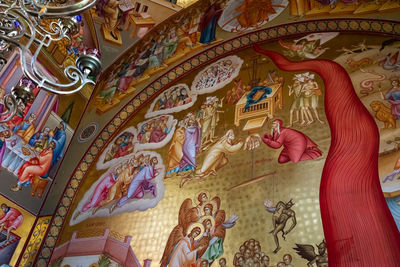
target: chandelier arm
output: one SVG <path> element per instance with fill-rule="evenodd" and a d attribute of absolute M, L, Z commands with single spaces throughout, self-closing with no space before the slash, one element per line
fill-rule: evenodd
<path fill-rule="evenodd" d="M 49 0 L 45 3 L 40 3 L 36 0 L 16 0 L 12 2 L 4 2 L 0 3 L 0 40 L 4 40 L 6 46 L 12 45 L 19 49 L 21 66 L 24 75 L 40 88 L 52 93 L 65 95 L 74 93 L 79 91 L 87 84 L 95 85 L 95 82 L 87 77 L 97 75 L 101 66 L 101 64 L 94 54 L 85 54 L 77 58 L 76 66 L 69 66 L 64 69 L 64 76 L 71 81 L 62 85 L 45 75 L 47 74 L 38 68 L 38 57 L 43 47 L 48 47 L 52 42 L 61 40 L 64 38 L 71 40 L 69 35 L 76 30 L 75 25 L 67 18 L 59 18 L 62 17 L 69 17 L 81 13 L 95 4 L 97 0 L 83 0 L 78 3 L 70 5 L 65 5 L 60 7 L 48 6 Z M 13 96 L 8 101 L 10 110 L 15 105 L 15 111 L 9 116 L 13 117 L 17 111 L 19 102 L 12 102 Z M 51 21 L 47 26 L 41 23 L 42 18 L 52 18 L 53 16 L 59 19 L 55 21 Z M 22 44 L 21 38 L 25 36 L 28 40 Z M 3 116 L 10 113 L 0 114 Z"/>
<path fill-rule="evenodd" d="M 6 119 L 0 119 L 0 123 L 4 123 L 10 121 L 15 115 L 17 111 L 17 103 L 15 99 L 15 98 L 10 95 L 6 95 L 4 98 L 4 104 L 7 110 L 6 112 L 0 113 L 0 117 L 7 116 Z"/>
<path fill-rule="evenodd" d="M 31 15 L 35 16 L 39 16 L 49 18 L 78 15 L 82 13 L 96 4 L 97 0 L 83 0 L 77 3 L 70 5 L 58 6 L 60 7 L 54 6 L 50 6 L 41 4 L 37 0 L 33 0 L 33 5 L 41 10 L 36 10 L 28 8 L 25 4 L 22 4 L 27 12 Z"/>
<path fill-rule="evenodd" d="M 95 85 L 95 82 L 87 78 L 85 74 L 82 75 L 80 71 L 75 66 L 69 66 L 64 70 L 64 74 L 73 82 L 66 84 L 61 84 L 53 82 L 44 76 L 37 68 L 35 63 L 36 61 L 36 56 L 34 54 L 31 61 L 29 66 L 26 61 L 26 57 L 22 56 L 21 59 L 21 64 L 24 74 L 35 83 L 42 89 L 56 94 L 60 94 L 64 95 L 68 94 L 72 94 L 82 89 L 84 85 L 89 84 Z M 52 89 L 55 88 L 69 88 L 77 85 L 80 81 L 80 86 L 71 90 L 64 91 Z M 21 49 L 21 53 L 28 51 L 25 49 Z M 36 54 L 36 52 L 41 50 L 38 49 L 35 53 Z"/>

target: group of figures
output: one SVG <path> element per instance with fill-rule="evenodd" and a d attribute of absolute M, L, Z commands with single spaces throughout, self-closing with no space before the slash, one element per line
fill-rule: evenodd
<path fill-rule="evenodd" d="M 152 103 L 150 107 L 145 115 L 145 118 L 150 118 L 157 115 L 168 114 L 178 112 L 186 109 L 192 106 L 196 102 L 197 98 L 197 94 L 189 89 L 188 85 L 181 83 L 182 84 L 177 84 L 169 88 L 159 95 Z"/>
<path fill-rule="evenodd" d="M 220 198 L 216 196 L 210 199 L 208 192 L 201 192 L 196 196 L 195 201 L 196 205 L 193 205 L 193 200 L 189 198 L 184 200 L 179 210 L 178 225 L 176 225 L 170 234 L 160 263 L 164 267 L 168 266 L 172 267 L 189 266 L 203 266 L 208 267 L 223 254 L 223 243 L 225 238 L 226 230 L 233 227 L 238 219 L 238 216 L 233 215 L 225 222 L 226 213 L 221 208 L 221 203 Z"/>
<path fill-rule="evenodd" d="M 298 57 L 302 60 L 306 58 L 309 59 L 313 59 L 317 58 L 322 55 L 325 51 L 329 49 L 329 47 L 322 47 L 323 44 L 331 40 L 340 34 L 336 32 L 329 32 L 327 33 L 316 33 L 310 34 L 299 39 L 295 40 L 292 42 L 287 42 L 280 40 L 278 42 L 282 48 L 286 48 L 283 52 L 285 56 L 292 57 L 290 58 Z"/>
<path fill-rule="evenodd" d="M 118 158 L 123 157 L 130 154 L 134 152 L 135 145 L 134 144 L 134 139 L 135 135 L 129 131 L 125 131 L 115 139 L 111 147 L 108 151 L 106 151 L 105 157 L 103 163 L 105 163 Z"/>
<path fill-rule="evenodd" d="M 262 267 L 266 267 L 270 266 L 270 259 L 261 249 L 260 242 L 254 239 L 249 239 L 242 244 L 239 248 L 239 251 L 235 253 L 233 261 L 233 267 L 248 267 L 253 266 Z"/>
<path fill-rule="evenodd" d="M 165 110 L 166 109 L 171 109 L 185 105 L 191 102 L 192 100 L 189 94 L 188 89 L 186 85 L 182 84 L 182 85 L 175 86 L 171 89 L 164 92 L 160 98 L 158 98 L 156 103 L 153 108 L 153 111 Z"/>
<path fill-rule="evenodd" d="M 322 94 L 322 90 L 314 78 L 314 74 L 310 74 L 309 72 L 305 72 L 307 73 L 295 74 L 293 78 L 293 84 L 288 86 L 289 90 L 289 96 L 293 95 L 294 99 L 290 108 L 290 119 L 289 126 L 293 126 L 294 123 L 299 122 L 301 126 L 307 126 L 311 124 L 316 120 L 323 125 L 324 123 L 320 118 L 318 109 L 319 107 L 319 98 Z M 293 117 L 294 113 L 296 115 L 296 119 L 297 120 L 293 121 Z M 313 116 L 314 113 L 315 119 Z"/>
<path fill-rule="evenodd" d="M 10 189 L 13 191 L 18 191 L 22 189 L 22 186 L 27 186 L 31 184 L 34 177 L 39 176 L 44 179 L 48 177 L 51 168 L 60 160 L 63 155 L 66 142 L 66 123 L 62 121 L 53 131 L 48 127 L 44 127 L 40 132 L 35 129 L 36 116 L 33 112 L 29 117 L 11 128 L 7 128 L 8 125 L 2 124 L 3 129 L 0 133 L 0 164 L 2 164 L 4 159 L 8 157 L 7 153 L 14 153 L 13 149 L 20 149 L 24 156 L 30 156 L 29 160 L 25 160 L 19 169 L 17 174 L 18 178 L 17 184 Z M 7 145 L 9 142 L 9 148 Z"/>
<path fill-rule="evenodd" d="M 168 153 L 167 177 L 169 177 L 174 173 L 185 176 L 180 183 L 181 188 L 187 181 L 199 180 L 211 175 L 216 175 L 216 171 L 224 166 L 229 162 L 225 154 L 237 152 L 243 145 L 243 141 L 239 140 L 235 140 L 235 136 L 233 130 L 228 130 L 224 136 L 219 139 L 216 135 L 216 130 L 219 120 L 218 113 L 223 104 L 223 99 L 220 100 L 216 97 L 207 97 L 206 101 L 202 104 L 196 115 L 192 113 L 188 113 L 179 123 L 172 140 Z M 205 150 L 209 150 L 200 168 L 197 169 L 196 157 Z"/>
<path fill-rule="evenodd" d="M 193 88 L 196 90 L 201 90 L 207 88 L 215 87 L 216 85 L 221 83 L 231 78 L 231 77 L 235 70 L 236 65 L 233 65 L 232 60 L 228 59 L 220 61 L 219 60 L 218 64 L 214 64 L 202 72 L 200 79 L 196 79 L 193 84 Z"/>
<path fill-rule="evenodd" d="M 147 193 L 151 197 L 155 198 L 157 193 L 157 187 L 153 180 L 156 176 L 160 174 L 161 169 L 157 168 L 159 161 L 157 156 L 145 153 L 134 154 L 130 159 L 123 162 L 118 165 L 112 170 L 108 172 L 100 179 L 98 181 L 93 190 L 89 190 L 89 197 L 78 209 L 73 217 L 75 221 L 81 214 L 91 212 L 92 216 L 100 209 L 105 207 L 112 203 L 113 203 L 111 207 L 109 207 L 109 212 L 111 215 L 115 208 L 119 208 L 125 205 L 130 199 L 143 199 Z"/>
<path fill-rule="evenodd" d="M 217 19 L 223 11 L 219 3 L 225 1 L 218 1 L 211 4 L 208 9 L 204 9 L 209 5 L 203 5 L 196 8 L 192 8 L 182 16 L 176 19 L 168 25 L 157 27 L 150 33 L 140 40 L 127 58 L 119 63 L 114 69 L 99 95 L 107 103 L 112 104 L 115 92 L 126 93 L 132 82 L 137 81 L 146 76 L 144 72 L 148 69 L 153 72 L 158 70 L 173 62 L 175 57 L 177 59 L 189 52 L 193 49 L 210 43 L 216 41 L 215 35 Z M 114 22 L 114 16 L 112 16 L 112 28 L 116 29 L 117 22 Z M 113 0 L 107 2 L 118 2 Z M 103 3 L 108 1 L 99 1 Z"/>
<path fill-rule="evenodd" d="M 223 13 L 221 17 L 218 22 L 218 25 L 224 30 L 232 32 L 242 32 L 247 30 L 259 28 L 266 23 L 270 21 L 278 15 L 285 9 L 288 4 L 288 0 L 256 0 L 258 1 L 250 0 L 232 0 L 227 3 Z"/>
<path fill-rule="evenodd" d="M 169 126 L 168 123 L 169 117 L 167 116 L 160 116 L 158 117 L 157 117 L 147 121 L 140 125 L 140 130 L 138 134 L 137 139 L 140 144 L 155 143 L 159 143 L 159 142 L 163 141 L 170 132 L 173 127 L 174 126 Z"/>
<path fill-rule="evenodd" d="M 181 179 L 180 188 L 187 182 L 204 179 L 210 175 L 217 175 L 217 171 L 229 162 L 227 155 L 238 151 L 242 148 L 245 150 L 252 150 L 260 146 L 261 141 L 271 148 L 276 149 L 283 147 L 278 159 L 279 163 L 296 162 L 315 159 L 323 154 L 312 140 L 302 133 L 293 129 L 282 127 L 282 120 L 275 120 L 272 124 L 272 134 L 265 134 L 262 138 L 257 134 L 253 134 L 247 137 L 244 142 L 241 138 L 236 139 L 234 132 L 231 128 L 221 138 L 214 140 L 212 134 L 216 127 L 205 128 L 204 123 L 192 113 L 188 113 L 185 117 L 178 125 L 173 137 L 168 153 L 167 177 L 171 177 L 173 173 L 186 176 Z M 200 167 L 197 167 L 196 158 L 201 152 L 207 150 L 207 153 Z M 216 115 L 211 118 L 216 120 Z M 206 138 L 211 135 L 211 139 Z"/>

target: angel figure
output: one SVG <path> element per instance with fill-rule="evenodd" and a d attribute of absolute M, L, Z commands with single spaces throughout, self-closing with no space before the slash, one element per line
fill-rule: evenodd
<path fill-rule="evenodd" d="M 197 240 L 201 238 L 204 232 L 204 227 L 201 223 L 197 223 L 198 222 L 200 218 L 197 207 L 194 207 L 191 199 L 187 198 L 182 203 L 179 211 L 178 220 L 178 225 L 175 226 L 171 232 L 167 241 L 162 258 L 160 262 L 160 266 L 163 267 L 171 266 L 172 267 L 186 266 L 188 267 L 195 262 L 198 257 L 198 250 L 203 249 L 203 247 L 197 247 L 197 250 L 194 249 L 194 240 Z M 173 265 L 172 257 L 175 249 L 181 241 L 186 238 L 190 240 L 186 243 L 190 244 L 191 251 L 196 251 L 196 257 L 190 262 L 185 263 L 185 265 L 179 265 L 179 263 Z M 197 224 L 200 230 L 195 237 L 188 231 L 189 229 L 194 230 L 191 226 Z"/>
<path fill-rule="evenodd" d="M 200 203 L 196 206 L 193 205 L 193 201 L 189 198 L 184 201 L 180 208 L 178 219 L 178 223 L 171 232 L 164 250 L 164 252 L 160 263 L 162 267 L 171 266 L 171 267 L 192 266 L 189 264 L 200 264 L 205 260 L 211 264 L 214 260 L 222 255 L 223 251 L 222 243 L 225 237 L 225 229 L 230 228 L 234 226 L 238 217 L 234 215 L 229 220 L 225 222 L 225 211 L 219 209 L 220 203 L 219 197 L 215 197 L 210 201 L 208 201 L 208 197 L 205 192 L 201 192 L 198 197 Z M 201 232 L 193 239 L 193 243 L 187 252 L 190 253 L 196 250 L 196 255 L 195 262 L 191 261 L 187 264 L 184 262 L 179 262 L 177 263 L 173 261 L 177 249 L 180 245 L 180 242 L 189 235 L 193 224 L 197 224 L 201 225 Z"/>
<path fill-rule="evenodd" d="M 200 261 L 206 260 L 210 265 L 218 258 L 223 254 L 223 243 L 226 233 L 226 229 L 232 228 L 236 223 L 239 216 L 233 215 L 225 222 L 226 216 L 225 211 L 220 209 L 220 198 L 216 196 L 217 197 L 212 198 L 208 203 L 204 203 L 201 215 L 200 222 L 205 226 L 205 231 L 202 238 L 199 240 L 198 245 L 203 245 L 203 250 L 199 251 L 199 256 L 202 258 L 198 260 Z"/>
<path fill-rule="evenodd" d="M 282 238 L 285 240 L 287 234 L 288 234 L 293 230 L 297 223 L 296 218 L 295 212 L 291 209 L 294 204 L 291 199 L 286 203 L 279 201 L 275 207 L 269 199 L 264 204 L 267 211 L 273 214 L 272 220 L 274 229 L 269 232 L 273 235 L 276 246 L 276 249 L 272 252 L 277 253 L 281 248 L 279 244 L 278 233 L 282 231 Z M 288 221 L 291 221 L 291 224 L 288 230 L 285 231 L 285 228 Z"/>
<path fill-rule="evenodd" d="M 313 267 L 315 263 L 317 267 L 328 267 L 328 257 L 326 251 L 326 243 L 324 239 L 319 245 L 316 245 L 318 249 L 318 254 L 315 253 L 315 249 L 312 245 L 308 244 L 302 245 L 304 244 L 296 244 L 296 246 L 294 249 L 297 253 L 299 255 L 304 259 L 308 260 L 307 267 Z"/>

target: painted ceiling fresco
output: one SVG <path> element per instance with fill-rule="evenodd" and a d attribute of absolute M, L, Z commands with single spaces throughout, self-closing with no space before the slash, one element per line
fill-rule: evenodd
<path fill-rule="evenodd" d="M 99 236 L 106 228 L 118 236 L 132 236 L 131 246 L 140 263 L 151 259 L 151 266 L 188 266 L 193 263 L 202 266 L 223 266 L 224 262 L 232 266 L 304 266 L 308 263 L 323 267 L 327 264 L 326 243 L 321 221 L 319 194 L 321 175 L 331 143 L 330 127 L 324 111 L 325 87 L 322 77 L 314 71 L 282 71 L 271 58 L 256 51 L 254 47 L 249 47 L 228 55 L 215 58 L 179 79 L 169 83 L 161 93 L 145 102 L 131 118 L 127 119 L 128 105 L 104 133 L 114 132 L 110 141 L 95 157 L 87 170 L 67 214 L 55 250 L 57 256 L 58 247 L 69 240 L 74 232 L 82 233 L 82 238 Z M 399 44 L 384 36 L 369 36 L 336 32 L 316 33 L 266 43 L 260 48 L 277 51 L 289 58 L 299 62 L 317 58 L 339 63 L 350 77 L 358 97 L 374 118 L 381 132 L 380 155 L 393 155 L 381 177 L 382 184 L 395 182 L 397 171 L 390 174 L 396 159 L 395 140 L 390 141 L 385 134 L 391 137 L 396 129 L 385 123 L 384 117 L 395 122 L 394 105 L 389 94 L 397 89 L 397 76 L 395 68 L 385 67 L 387 55 L 396 55 Z M 71 190 L 83 174 L 79 169 L 71 183 Z M 388 190 L 388 202 L 396 202 L 398 197 L 390 198 Z M 392 204 L 395 220 L 398 206 Z M 49 262 L 60 264 L 60 258 L 54 258 Z M 193 254 L 183 254 L 186 248 Z M 377 112 L 386 113 L 382 118 Z M 335 93 L 342 93 L 339 87 Z"/>
<path fill-rule="evenodd" d="M 334 266 L 366 266 L 365 261 L 384 266 L 395 266 L 399 262 L 400 196 L 400 141 L 398 134 L 400 76 L 399 1 L 378 1 L 211 0 L 197 1 L 179 12 L 177 6 L 161 1 L 111 1 L 100 1 L 92 11 L 82 16 L 82 31 L 69 42 L 61 42 L 47 50 L 42 62 L 56 80 L 58 71 L 72 62 L 77 55 L 89 47 L 100 48 L 106 68 L 100 76 L 96 85 L 72 96 L 54 96 L 38 90 L 37 101 L 16 120 L 0 126 L 1 195 L 0 228 L 0 262 L 16 266 L 284 266 L 328 266 L 328 262 Z M 0 72 L 0 82 L 6 93 L 16 84 L 24 81 L 15 53 L 8 55 L 7 64 Z M 189 1 L 180 1 L 179 5 L 187 7 Z M 169 4 L 173 11 L 161 12 Z"/>

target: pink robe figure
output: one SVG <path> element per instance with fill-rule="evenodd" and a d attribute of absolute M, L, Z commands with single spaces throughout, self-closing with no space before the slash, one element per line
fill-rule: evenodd
<path fill-rule="evenodd" d="M 133 75 L 135 72 L 136 64 L 132 63 L 129 67 L 126 72 L 120 79 L 118 87 L 118 90 L 122 92 L 126 92 L 129 87 L 129 86 L 133 79 Z"/>
<path fill-rule="evenodd" d="M 149 143 L 157 143 L 162 141 L 168 134 L 164 132 L 163 131 L 160 127 L 156 127 L 152 132 L 150 136 Z"/>
<path fill-rule="evenodd" d="M 185 237 L 179 241 L 175 247 L 173 251 L 169 262 L 167 266 L 172 267 L 190 267 L 194 264 L 196 264 L 197 256 L 197 251 L 195 250 L 193 245 L 189 237 Z"/>
<path fill-rule="evenodd" d="M 278 149 L 282 146 L 284 147 L 279 156 L 278 161 L 280 163 L 285 163 L 291 161 L 296 163 L 300 161 L 311 160 L 322 156 L 322 152 L 319 150 L 317 145 L 308 137 L 304 134 L 296 130 L 288 128 L 281 127 L 283 121 L 276 120 L 280 125 L 280 133 L 274 130 L 273 136 L 265 134 L 263 138 L 263 142 L 270 147 L 274 149 Z"/>
<path fill-rule="evenodd" d="M 122 157 L 129 154 L 133 152 L 134 146 L 131 142 L 129 144 L 119 148 L 116 153 L 115 152 L 114 158 L 117 158 Z"/>
<path fill-rule="evenodd" d="M 90 199 L 87 203 L 85 203 L 81 210 L 81 212 L 85 212 L 90 209 L 98 207 L 102 201 L 106 200 L 107 198 L 108 193 L 110 189 L 116 182 L 116 178 L 114 174 L 113 173 L 109 173 L 106 177 L 104 177 L 96 187 Z"/>
<path fill-rule="evenodd" d="M 37 176 L 44 176 L 49 170 L 51 165 L 53 154 L 53 150 L 50 148 L 43 150 L 38 156 L 29 160 L 29 161 L 24 163 L 21 167 L 18 172 L 18 183 L 19 185 L 23 184 L 27 182 L 31 182 L 32 178 L 36 175 Z"/>
<path fill-rule="evenodd" d="M 0 224 L 4 224 L 4 227 L 7 229 L 12 229 L 16 230 L 23 222 L 23 216 L 20 211 L 10 206 L 8 212 L 4 213 L 0 218 Z"/>

